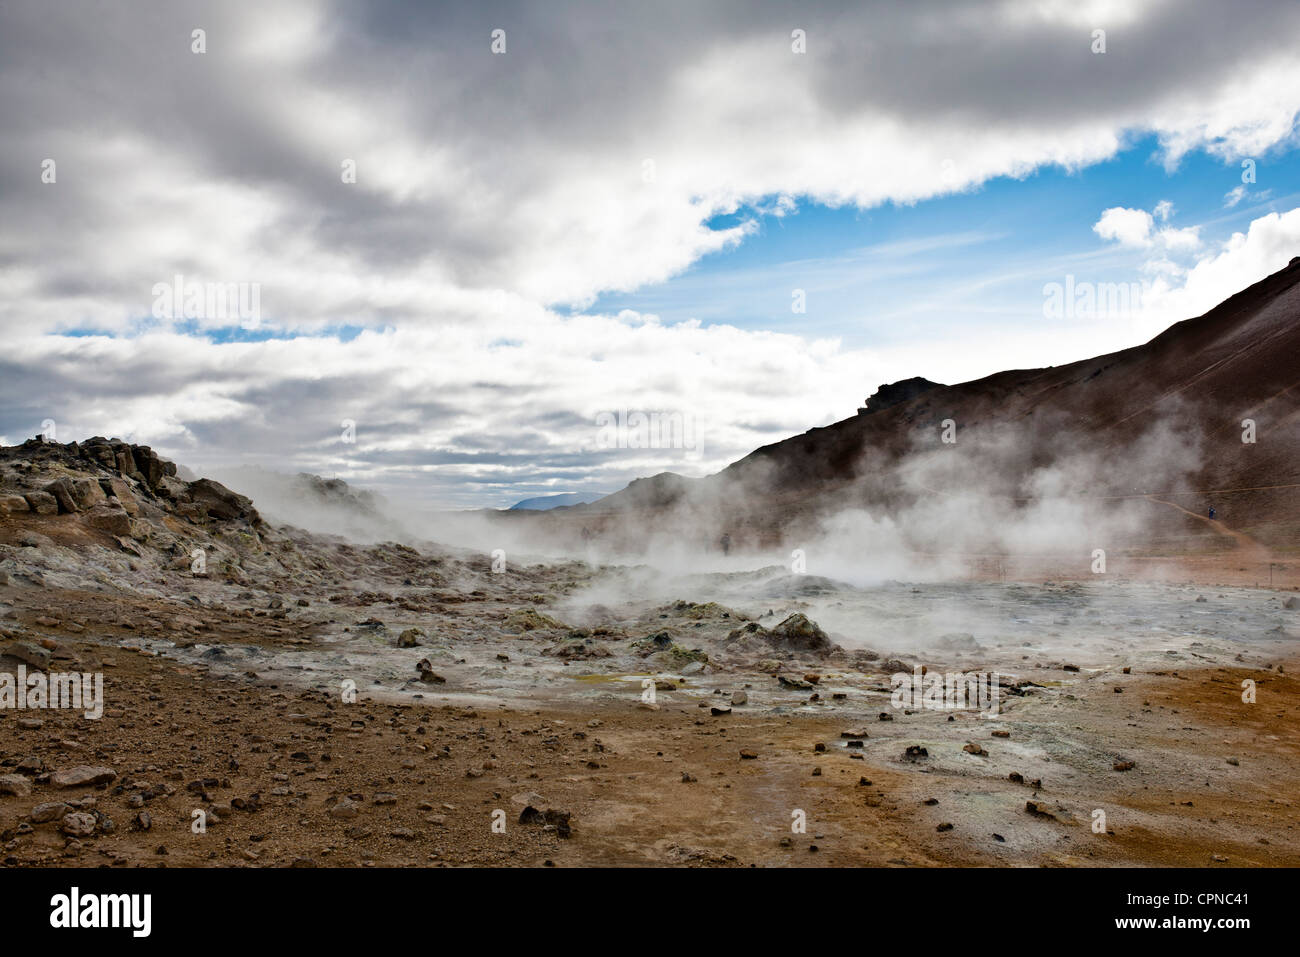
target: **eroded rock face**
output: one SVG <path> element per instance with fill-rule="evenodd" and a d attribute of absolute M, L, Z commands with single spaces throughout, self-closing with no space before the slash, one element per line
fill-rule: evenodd
<path fill-rule="evenodd" d="M 120 440 L 95 437 L 82 442 L 62 444 L 35 439 L 0 451 L 0 514 L 33 513 L 39 516 L 66 514 L 81 516 L 85 524 L 122 538 L 135 535 L 134 519 L 160 520 L 168 512 L 193 523 L 236 522 L 255 528 L 264 525 L 251 500 L 208 478 L 189 483 L 177 478 L 177 467 L 146 446 L 131 445 Z"/>
<path fill-rule="evenodd" d="M 0 514 L 14 514 L 27 512 L 31 510 L 29 503 L 23 496 L 15 494 L 0 494 Z"/>
<path fill-rule="evenodd" d="M 250 499 L 234 492 L 219 483 L 209 479 L 200 479 L 189 484 L 186 492 L 181 495 L 201 508 L 206 516 L 223 521 L 243 520 L 253 524 L 259 524 L 261 520 Z"/>
<path fill-rule="evenodd" d="M 59 508 L 57 499 L 52 494 L 42 491 L 33 491 L 25 494 L 24 498 L 27 502 L 31 511 L 39 515 L 48 515 L 57 514 Z"/>
<path fill-rule="evenodd" d="M 133 531 L 131 518 L 123 508 L 105 504 L 94 506 L 86 515 L 85 519 L 86 523 L 116 536 L 130 536 Z"/>
<path fill-rule="evenodd" d="M 882 384 L 873 395 L 866 400 L 865 408 L 859 410 L 859 414 L 873 413 L 910 400 L 932 389 L 945 387 L 942 385 L 919 376 L 888 384 Z"/>
<path fill-rule="evenodd" d="M 76 513 L 86 510 L 103 501 L 106 497 L 98 482 L 94 479 L 61 477 L 48 484 L 44 490 L 56 498 L 61 512 Z"/>

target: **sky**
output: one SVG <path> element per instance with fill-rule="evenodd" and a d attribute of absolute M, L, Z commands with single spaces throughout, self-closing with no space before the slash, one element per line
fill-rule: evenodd
<path fill-rule="evenodd" d="M 920 375 L 946 384 L 1079 359 L 1135 345 L 1275 271 L 1300 254 L 1299 3 L 1082 0 L 903 4 L 667 3 L 36 2 L 5 0 L 0 20 L 0 443 L 46 433 L 63 442 L 101 434 L 150 445 L 198 473 L 246 465 L 335 477 L 426 507 L 497 507 L 551 492 L 609 492 L 659 471 L 707 475 L 758 447 L 849 416 L 879 384 Z"/>

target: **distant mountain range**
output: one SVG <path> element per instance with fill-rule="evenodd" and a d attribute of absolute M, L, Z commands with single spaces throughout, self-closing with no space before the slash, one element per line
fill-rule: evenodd
<path fill-rule="evenodd" d="M 563 507 L 585 504 L 599 500 L 603 497 L 601 493 L 585 492 L 587 493 L 563 493 L 525 499 L 518 502 L 511 506 L 509 510 L 543 511 Z"/>

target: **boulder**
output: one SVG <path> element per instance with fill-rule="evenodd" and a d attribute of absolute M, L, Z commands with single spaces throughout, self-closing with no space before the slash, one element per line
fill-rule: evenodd
<path fill-rule="evenodd" d="M 96 480 L 85 478 L 74 479 L 66 477 L 61 477 L 48 484 L 44 490 L 55 497 L 59 505 L 60 511 L 71 513 L 83 511 L 104 500 L 106 496 Z"/>
<path fill-rule="evenodd" d="M 116 499 L 118 504 L 130 515 L 137 515 L 139 508 L 139 503 L 126 481 L 116 477 L 109 477 L 98 480 L 101 488 L 110 501 Z"/>
<path fill-rule="evenodd" d="M 25 494 L 25 498 L 31 511 L 39 515 L 54 515 L 59 511 L 59 502 L 52 494 L 42 491 L 34 491 Z"/>
<path fill-rule="evenodd" d="M 166 472 L 164 461 L 150 448 L 146 446 L 132 446 L 131 450 L 136 470 L 148 487 L 152 489 L 158 486 Z"/>
<path fill-rule="evenodd" d="M 138 472 L 130 447 L 123 443 L 114 447 L 114 454 L 117 470 L 122 476 L 143 480 L 143 476 Z"/>
<path fill-rule="evenodd" d="M 801 613 L 794 613 L 771 629 L 767 637 L 770 642 L 788 650 L 818 653 L 826 653 L 832 651 L 835 647 L 825 632 L 814 622 Z"/>
<path fill-rule="evenodd" d="M 85 515 L 85 523 L 93 527 L 106 531 L 115 536 L 130 536 L 132 532 L 132 522 L 130 517 L 124 509 L 104 503 L 93 507 Z"/>
<path fill-rule="evenodd" d="M 208 517 L 223 521 L 244 520 L 257 525 L 261 520 L 259 515 L 253 507 L 251 499 L 233 492 L 221 484 L 209 479 L 200 479 L 188 485 L 188 491 L 191 501 L 205 510 Z"/>
<path fill-rule="evenodd" d="M 30 511 L 30 506 L 27 500 L 23 496 L 16 494 L 8 494 L 6 495 L 0 495 L 0 514 L 24 513 Z"/>

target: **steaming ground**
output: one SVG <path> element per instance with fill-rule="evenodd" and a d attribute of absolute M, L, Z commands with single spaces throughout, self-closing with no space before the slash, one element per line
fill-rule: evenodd
<path fill-rule="evenodd" d="M 698 866 L 1055 864 L 1300 865 L 1296 656 L 1300 616 L 1293 593 L 1212 583 L 1256 572 L 1246 544 L 1136 580 L 1137 556 L 1092 575 L 1084 552 L 1034 556 L 1036 574 L 1021 577 L 1007 555 L 995 576 L 965 555 L 910 556 L 826 536 L 805 550 L 814 573 L 795 574 L 784 552 L 723 554 L 681 547 L 635 562 L 549 556 L 432 544 L 418 522 L 398 523 L 401 540 L 370 543 L 264 522 L 248 501 L 215 484 L 172 476 L 147 448 L 91 442 L 82 447 L 33 444 L 3 450 L 0 503 L 0 673 L 25 668 L 105 674 L 105 716 L 93 721 L 72 710 L 0 710 L 0 845 L 6 866 L 63 864 L 264 866 L 685 864 Z M 892 699 L 892 675 L 993 674 L 997 707 L 938 710 Z M 327 499 L 372 533 L 379 527 L 347 488 L 305 478 L 296 494 Z M 202 834 L 191 829 L 196 809 L 212 823 Z"/>
<path fill-rule="evenodd" d="M 43 589 L 4 588 L 5 619 L 109 668 L 110 717 L 89 729 L 57 712 L 41 732 L 13 731 L 14 715 L 6 712 L 6 765 L 44 755 L 45 768 L 104 759 L 127 787 L 81 796 L 120 825 L 94 841 L 20 832 L 13 798 L 2 803 L 9 863 L 84 863 L 94 853 L 121 864 L 155 864 L 162 846 L 172 864 L 537 864 L 840 865 L 1145 863 L 1261 865 L 1298 863 L 1294 727 L 1300 691 L 1281 666 L 1292 662 L 1297 618 L 1276 595 L 1249 589 L 1130 583 L 891 582 L 862 588 L 778 568 L 671 576 L 651 569 L 547 563 L 493 575 L 484 558 L 404 552 L 394 574 L 392 547 L 337 546 L 349 571 L 292 588 L 191 581 L 174 593 L 102 556 L 90 583 L 78 558 L 41 546 L 10 567 L 11 579 L 41 576 Z M 923 664 L 932 672 L 994 671 L 1005 688 L 998 716 L 893 708 L 888 675 Z M 815 654 L 731 635 L 753 621 L 768 629 L 798 613 L 820 624 L 843 650 Z M 187 834 L 189 805 L 205 806 L 183 788 L 210 777 L 215 839 Z M 522 801 L 571 814 L 572 836 L 516 825 Z M 513 832 L 494 842 L 485 815 L 505 804 Z M 129 799 L 173 787 L 149 799 L 150 830 L 141 831 Z M 1239 684 L 1248 677 L 1259 685 L 1259 704 L 1241 704 Z M 418 648 L 394 647 L 406 628 L 421 629 Z M 168 756 L 154 735 L 165 730 L 183 745 Z M 345 680 L 359 689 L 356 705 L 338 705 Z M 233 721 L 239 738 L 213 737 L 214 724 Z M 646 677 L 658 688 L 653 710 L 641 702 Z M 794 810 L 807 814 L 807 833 L 789 832 Z M 260 810 L 245 813 L 229 802 L 256 796 Z M 1107 815 L 1102 834 L 1090 828 L 1099 809 Z M 442 682 L 420 680 L 424 660 Z M 667 634 L 666 651 L 645 639 Z M 432 587 L 422 569 L 446 579 Z"/>

